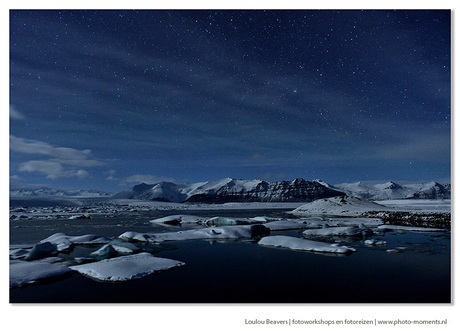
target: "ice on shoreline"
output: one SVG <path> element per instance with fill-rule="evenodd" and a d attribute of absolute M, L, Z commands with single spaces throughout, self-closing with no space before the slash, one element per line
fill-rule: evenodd
<path fill-rule="evenodd" d="M 275 247 L 288 248 L 294 250 L 305 251 L 320 252 L 325 253 L 346 254 L 350 254 L 356 251 L 355 249 L 347 246 L 340 246 L 337 244 L 332 244 L 299 238 L 287 236 L 268 236 L 263 238 L 259 242 L 259 244 L 265 246 L 271 246 Z"/>
<path fill-rule="evenodd" d="M 170 259 L 155 257 L 149 253 L 144 252 L 133 255 L 125 256 L 107 259 L 97 262 L 74 266 L 69 268 L 86 276 L 103 281 L 124 281 L 142 278 L 158 271 L 166 270 L 185 265 L 183 262 Z"/>
<path fill-rule="evenodd" d="M 369 201 L 353 197 L 347 196 L 343 197 L 337 197 L 321 199 L 318 199 L 303 205 L 295 209 L 290 213 L 298 216 L 313 215 L 327 215 L 350 216 L 358 216 L 369 211 L 381 211 L 388 210 L 388 207 Z"/>
<path fill-rule="evenodd" d="M 269 234 L 270 230 L 263 225 L 257 224 L 252 225 L 227 226 L 207 228 L 174 232 L 158 233 L 148 233 L 126 232 L 119 236 L 120 239 L 128 241 L 153 242 L 190 240 L 209 239 L 240 239 L 257 237 Z"/>
<path fill-rule="evenodd" d="M 62 265 L 53 264 L 45 262 L 29 262 L 14 260 L 10 260 L 10 288 L 14 288 L 34 283 L 38 281 L 43 280 L 49 278 L 61 276 L 72 271 L 69 267 Z"/>

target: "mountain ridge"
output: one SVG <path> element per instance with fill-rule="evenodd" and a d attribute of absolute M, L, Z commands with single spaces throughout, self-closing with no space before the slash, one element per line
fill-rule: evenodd
<path fill-rule="evenodd" d="M 409 199 L 451 199 L 451 184 L 443 184 L 433 181 L 425 183 L 399 184 L 393 181 L 389 181 L 381 184 L 373 184 L 360 181 L 358 182 L 337 184 L 332 187 L 338 190 L 340 190 L 347 194 L 347 195 L 357 197 L 362 199 L 375 200 Z"/>
<path fill-rule="evenodd" d="M 269 182 L 261 180 L 254 180 L 225 178 L 220 180 L 188 184 L 179 184 L 168 182 L 160 182 L 152 184 L 139 184 L 130 189 L 115 194 L 112 198 L 121 199 L 129 199 L 152 200 L 176 202 L 213 203 L 240 202 L 304 202 L 312 201 L 319 198 L 324 198 L 336 196 L 343 196 L 346 194 L 326 186 L 317 181 L 310 181 L 300 178 L 295 179 L 291 181 Z M 138 192 L 141 187 L 143 192 Z M 166 186 L 169 191 L 165 192 Z"/>

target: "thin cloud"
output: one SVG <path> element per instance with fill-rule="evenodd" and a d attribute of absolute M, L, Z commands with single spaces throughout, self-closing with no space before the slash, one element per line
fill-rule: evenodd
<path fill-rule="evenodd" d="M 20 112 L 12 105 L 10 105 L 10 119 L 15 120 L 24 120 L 26 119 L 24 115 Z"/>
<path fill-rule="evenodd" d="M 47 177 L 45 178 L 52 179 L 64 178 L 75 177 L 81 179 L 89 177 L 88 171 L 81 169 L 66 169 L 59 163 L 55 161 L 37 160 L 33 160 L 19 164 L 19 171 L 24 172 L 37 172 L 41 173 Z"/>
<path fill-rule="evenodd" d="M 74 177 L 81 179 L 90 177 L 89 171 L 78 168 L 85 167 L 87 168 L 105 165 L 104 163 L 92 158 L 92 154 L 90 150 L 81 150 L 65 147 L 57 147 L 41 141 L 21 138 L 10 135 L 10 147 L 11 151 L 20 153 L 51 157 L 45 160 L 31 160 L 19 164 L 18 170 L 22 172 L 37 172 L 43 174 L 49 179 L 67 178 Z"/>

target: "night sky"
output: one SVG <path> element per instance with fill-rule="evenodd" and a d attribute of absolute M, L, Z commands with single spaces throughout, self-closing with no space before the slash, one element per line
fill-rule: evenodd
<path fill-rule="evenodd" d="M 274 181 L 298 178 L 321 179 L 332 184 L 362 180 L 429 181 L 450 182 L 451 61 L 450 36 L 450 11 L 295 11 L 10 11 L 10 184 L 44 184 L 59 187 L 99 189 L 116 192 L 142 181 L 173 180 L 179 182 L 196 182 L 228 177 Z"/>

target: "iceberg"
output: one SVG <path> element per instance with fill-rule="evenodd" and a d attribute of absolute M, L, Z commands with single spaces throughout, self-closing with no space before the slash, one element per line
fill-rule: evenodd
<path fill-rule="evenodd" d="M 316 218 L 315 218 L 310 220 L 309 219 L 301 220 L 291 219 L 293 220 L 282 220 L 269 222 L 263 225 L 272 231 L 293 230 L 299 229 L 316 228 L 321 227 L 325 222 Z"/>
<path fill-rule="evenodd" d="M 150 242 L 151 243 L 155 242 L 170 241 L 192 240 L 211 239 L 240 239 L 257 237 L 267 235 L 271 232 L 269 229 L 263 225 L 257 224 L 251 225 L 227 226 L 208 228 L 190 230 L 174 232 L 158 233 L 148 233 L 126 232 L 120 235 L 119 239 L 130 241 Z"/>
<path fill-rule="evenodd" d="M 230 218 L 220 217 L 215 217 L 208 219 L 205 221 L 205 225 L 210 226 L 218 226 L 237 225 L 245 225 L 249 224 L 249 222 L 244 220 L 238 220 Z"/>
<path fill-rule="evenodd" d="M 74 245 L 97 244 L 104 244 L 110 242 L 110 239 L 98 235 L 90 234 L 78 236 L 69 236 L 62 233 L 56 233 L 47 238 L 40 241 L 40 243 L 48 242 L 57 245 L 57 252 L 63 252 L 70 251 Z"/>
<path fill-rule="evenodd" d="M 340 236 L 359 237 L 366 236 L 372 234 L 372 230 L 367 229 L 354 226 L 350 226 L 346 227 L 329 227 L 318 229 L 309 229 L 302 232 L 306 236 Z"/>
<path fill-rule="evenodd" d="M 382 240 L 370 239 L 364 241 L 364 244 L 368 246 L 382 246 L 387 244 L 387 242 Z"/>
<path fill-rule="evenodd" d="M 90 252 L 90 256 L 97 260 L 102 260 L 112 258 L 117 256 L 118 254 L 114 247 L 112 245 L 108 244 L 106 244 L 99 249 L 91 253 Z"/>
<path fill-rule="evenodd" d="M 128 242 L 119 239 L 115 239 L 110 242 L 107 244 L 112 246 L 118 253 L 125 254 L 130 254 L 137 253 L 141 251 L 141 248 L 132 243 Z"/>
<path fill-rule="evenodd" d="M 407 249 L 407 247 L 397 247 L 393 249 L 387 249 L 386 252 L 389 253 L 401 253 L 406 251 Z"/>
<path fill-rule="evenodd" d="M 29 253 L 30 249 L 18 248 L 13 248 L 15 249 L 10 249 L 9 256 L 10 260 L 21 259 L 26 257 Z"/>
<path fill-rule="evenodd" d="M 168 216 L 157 219 L 152 220 L 149 222 L 154 223 L 161 224 L 178 225 L 180 224 L 191 223 L 201 224 L 207 219 L 202 217 L 190 215 L 171 215 L 173 216 Z"/>
<path fill-rule="evenodd" d="M 31 249 L 25 257 L 25 260 L 36 260 L 45 258 L 53 256 L 57 254 L 58 252 L 57 247 L 56 245 L 49 242 L 44 242 L 36 245 Z"/>
<path fill-rule="evenodd" d="M 332 244 L 293 237 L 287 236 L 269 236 L 262 238 L 259 242 L 259 244 L 265 246 L 271 246 L 275 247 L 288 248 L 293 250 L 306 251 L 327 253 L 344 254 L 350 254 L 356 251 L 355 249 L 350 247 L 344 246 L 340 246 L 337 244 Z"/>
<path fill-rule="evenodd" d="M 63 265 L 59 265 L 43 262 L 31 262 L 19 261 L 15 260 L 10 262 L 10 288 L 14 288 L 37 282 L 37 281 L 42 280 L 49 278 L 56 277 L 63 275 L 72 271 L 69 267 Z"/>
<path fill-rule="evenodd" d="M 377 229 L 386 231 L 399 230 L 405 231 L 420 232 L 444 232 L 448 230 L 438 228 L 416 227 L 407 226 L 389 225 L 381 225 L 377 227 L 379 228 Z"/>
<path fill-rule="evenodd" d="M 71 266 L 70 269 L 74 270 L 86 276 L 103 281 L 124 281 L 136 279 L 144 277 L 158 271 L 166 270 L 177 267 L 184 266 L 183 262 L 170 259 L 155 257 L 149 253 L 143 252 L 134 255 L 124 256 L 113 258 L 91 263 L 81 265 Z"/>

